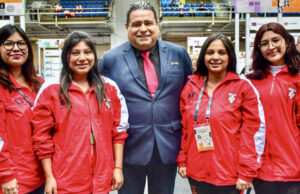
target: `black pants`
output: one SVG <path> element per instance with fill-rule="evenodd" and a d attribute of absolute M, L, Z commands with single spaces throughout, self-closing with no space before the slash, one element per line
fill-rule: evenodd
<path fill-rule="evenodd" d="M 289 182 L 271 181 L 266 181 L 259 179 L 254 179 L 253 183 L 256 194 L 300 194 L 300 181 L 293 182 Z"/>
<path fill-rule="evenodd" d="M 145 166 L 132 165 L 124 164 L 123 170 L 124 176 L 124 184 L 118 192 L 118 194 L 143 194 L 144 192 L 146 177 L 148 181 L 148 194 L 174 194 L 174 187 L 177 167 L 177 163 L 169 164 L 164 164 L 161 159 L 159 153 L 156 143 L 155 144 L 153 152 L 150 162 Z"/>
<path fill-rule="evenodd" d="M 193 194 L 240 194 L 240 191 L 236 189 L 236 187 L 235 185 L 225 186 L 215 186 L 215 185 L 204 182 L 200 182 L 193 179 L 189 177 L 188 178 L 192 191 Z"/>
<path fill-rule="evenodd" d="M 45 186 L 45 184 L 42 185 L 38 188 L 26 194 L 44 194 Z"/>

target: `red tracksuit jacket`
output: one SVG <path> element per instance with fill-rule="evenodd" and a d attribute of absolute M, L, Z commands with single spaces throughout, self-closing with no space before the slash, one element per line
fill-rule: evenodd
<path fill-rule="evenodd" d="M 257 172 L 260 165 L 260 158 L 264 148 L 265 136 L 265 130 L 263 110 L 257 92 L 247 79 L 241 78 L 236 74 L 228 72 L 226 76 L 214 91 L 213 96 L 209 123 L 210 123 L 212 137 L 214 145 L 214 150 L 199 152 L 196 144 L 194 128 L 194 118 L 195 110 L 200 91 L 204 83 L 203 77 L 195 74 L 189 77 L 190 81 L 186 85 L 181 95 L 180 102 L 180 109 L 182 117 L 182 141 L 181 150 L 178 156 L 177 161 L 179 167 L 187 166 L 187 175 L 195 180 L 205 182 L 219 186 L 231 185 L 235 185 L 238 178 L 248 181 L 252 181 L 252 178 L 257 176 Z M 209 99 L 206 88 L 205 88 L 199 110 L 197 124 L 206 123 L 205 115 Z"/>
<path fill-rule="evenodd" d="M 265 112 L 266 126 L 266 144 L 264 153 L 262 156 L 262 166 L 259 172 L 258 178 L 269 181 L 300 181 L 300 129 L 299 131 L 300 123 L 300 74 L 293 75 L 288 72 L 287 65 L 281 71 L 274 76 L 270 73 L 268 73 L 267 77 L 261 80 L 250 80 L 259 92 Z"/>
<path fill-rule="evenodd" d="M 10 159 L 3 165 L 5 166 L 0 165 L 1 168 L 6 166 L 6 170 L 0 173 L 0 182 L 7 182 L 15 178 L 17 178 L 19 189 L 19 193 L 26 193 L 34 190 L 44 183 L 44 174 L 41 165 L 33 151 L 32 142 L 32 128 L 30 123 L 33 114 L 30 106 L 21 94 L 16 89 L 11 92 L 0 85 L 0 117 L 1 121 L 0 132 L 0 137 L 7 141 L 8 148 L 1 151 L 4 156 Z M 19 87 L 33 105 L 36 94 L 32 86 L 30 91 L 28 88 L 24 87 L 17 83 L 12 75 L 10 75 L 10 78 L 17 89 Z M 12 171 L 6 171 L 11 168 Z M 12 176 L 8 176 L 9 173 Z"/>
<path fill-rule="evenodd" d="M 7 137 L 5 137 L 5 134 L 1 134 L 0 137 L 0 185 L 4 183 L 6 183 L 16 178 L 16 168 L 14 164 L 10 158 L 10 152 L 7 143 Z M 3 127 L 2 122 L 0 126 Z"/>
<path fill-rule="evenodd" d="M 59 82 L 51 83 L 45 83 L 40 90 L 35 103 L 34 111 L 34 116 L 32 121 L 34 128 L 33 145 L 35 153 L 38 155 L 39 159 L 52 158 L 52 170 L 57 183 L 58 193 L 72 193 L 89 194 L 108 193 L 111 189 L 111 183 L 113 170 L 114 166 L 113 161 L 113 143 L 123 143 L 127 136 L 126 131 L 128 127 L 128 113 L 124 98 L 121 94 L 115 82 L 103 77 L 105 84 L 106 98 L 102 103 L 99 112 L 95 93 L 94 93 L 93 85 L 86 94 L 77 86 L 72 82 L 69 87 L 69 96 L 72 103 L 72 110 L 68 113 L 67 107 L 62 104 L 59 98 L 59 90 L 60 86 Z M 94 172 L 91 167 L 92 163 L 91 158 L 92 151 L 90 134 L 93 131 L 95 142 L 95 151 L 97 155 L 97 159 Z"/>

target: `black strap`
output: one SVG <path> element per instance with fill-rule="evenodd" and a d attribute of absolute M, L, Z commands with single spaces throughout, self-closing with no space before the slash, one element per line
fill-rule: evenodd
<path fill-rule="evenodd" d="M 29 100 L 22 91 L 21 89 L 17 88 L 17 89 L 22 96 L 23 96 L 26 101 L 30 106 L 32 109 L 33 107 L 33 106 Z"/>

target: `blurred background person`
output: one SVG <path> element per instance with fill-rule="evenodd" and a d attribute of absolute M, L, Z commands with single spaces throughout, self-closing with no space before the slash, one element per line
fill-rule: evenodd
<path fill-rule="evenodd" d="M 190 56 L 192 64 L 193 72 L 195 72 L 197 68 L 197 59 L 198 59 L 197 55 L 192 55 Z"/>
<path fill-rule="evenodd" d="M 58 2 L 57 6 L 56 4 L 55 7 L 55 12 L 62 12 L 62 7 L 60 3 Z"/>
<path fill-rule="evenodd" d="M 243 78 L 236 74 L 236 58 L 234 49 L 232 44 L 228 38 L 221 34 L 216 34 L 208 37 L 202 47 L 197 63 L 197 69 L 194 75 L 189 76 L 190 81 L 185 86 L 181 95 L 180 102 L 180 109 L 182 117 L 182 140 L 181 149 L 177 159 L 177 163 L 179 167 L 178 173 L 184 178 L 188 177 L 193 193 L 202 194 L 239 194 L 241 190 L 245 190 L 251 187 L 252 178 L 257 176 L 258 169 L 260 165 L 260 159 L 264 144 L 265 127 L 262 107 L 256 90 L 247 79 Z"/>
<path fill-rule="evenodd" d="M 277 23 L 269 23 L 260 27 L 255 37 L 253 55 L 253 63 L 252 65 L 253 73 L 249 75 L 250 80 L 258 90 L 264 109 L 266 124 L 266 144 L 262 160 L 262 166 L 259 172 L 258 178 L 253 181 L 254 187 L 257 194 L 296 194 L 300 193 L 300 132 L 299 128 L 300 124 L 300 93 L 300 81 L 299 70 L 300 64 L 295 45 L 294 38 L 285 30 L 283 26 Z"/>
<path fill-rule="evenodd" d="M 81 13 L 83 12 L 83 9 L 81 5 L 76 5 L 76 12 Z"/>
<path fill-rule="evenodd" d="M 300 37 L 299 35 L 297 41 L 296 46 L 298 54 L 300 54 Z"/>

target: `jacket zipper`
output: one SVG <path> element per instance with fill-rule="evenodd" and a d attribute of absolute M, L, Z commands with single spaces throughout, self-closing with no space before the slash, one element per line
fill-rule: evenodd
<path fill-rule="evenodd" d="M 270 93 L 270 97 L 272 97 L 273 94 L 276 76 L 277 74 L 273 76 L 272 80 Z M 271 113 L 270 115 L 270 125 L 269 129 L 268 134 L 269 132 L 269 137 L 270 137 L 271 137 L 272 131 L 273 130 L 269 130 L 272 129 L 272 121 L 273 117 Z M 272 160 L 271 145 L 270 141 L 271 139 L 272 138 L 269 138 L 268 143 L 269 151 L 269 156 L 271 162 Z M 270 103 L 270 112 L 272 112 L 273 107 L 273 103 Z"/>
<path fill-rule="evenodd" d="M 94 174 L 94 169 L 92 169 L 93 161 L 94 156 L 95 158 L 94 153 L 95 155 L 94 145 L 95 141 L 94 137 L 92 124 L 91 117 L 90 103 L 89 99 L 91 94 L 89 90 L 89 94 L 86 99 L 87 100 L 88 108 L 89 118 L 90 134 L 91 151 L 91 155 L 90 166 L 92 178 L 93 180 Z M 93 191 L 93 182 L 92 180 L 91 190 Z"/>
<path fill-rule="evenodd" d="M 92 157 L 94 153 L 94 150 L 93 146 L 95 142 L 94 138 L 92 125 L 91 122 L 92 124 L 91 119 L 91 113 L 89 100 L 90 94 L 87 96 L 85 95 L 87 101 L 88 109 L 89 122 L 90 132 L 90 137 L 91 149 L 91 153 Z M 93 172 L 92 173 L 93 175 Z"/>

